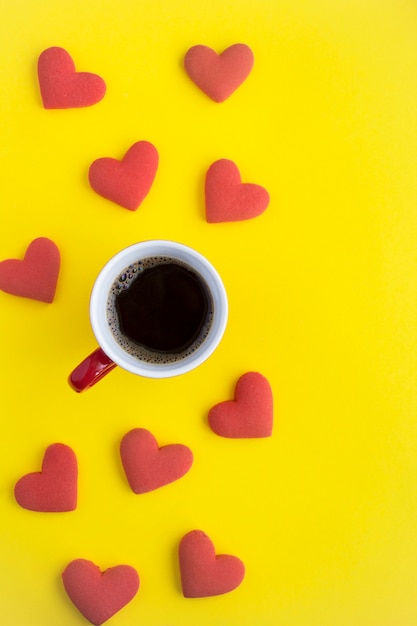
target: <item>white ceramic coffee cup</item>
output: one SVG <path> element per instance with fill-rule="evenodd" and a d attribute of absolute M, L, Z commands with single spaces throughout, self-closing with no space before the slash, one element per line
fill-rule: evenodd
<path fill-rule="evenodd" d="M 96 383 L 117 365 L 136 375 L 153 378 L 165 378 L 180 375 L 192 370 L 205 361 L 214 351 L 222 338 L 227 324 L 228 310 L 227 295 L 222 281 L 217 271 L 205 257 L 193 249 L 183 244 L 167 240 L 149 240 L 134 244 L 122 250 L 109 260 L 98 275 L 93 287 L 90 300 L 90 322 L 99 347 L 73 370 L 69 378 L 70 385 L 77 391 L 83 391 Z M 186 264 L 198 275 L 202 278 L 207 287 L 213 306 L 213 317 L 207 336 L 192 352 L 174 362 L 160 363 L 149 363 L 130 354 L 116 341 L 108 320 L 107 309 L 109 294 L 117 277 L 130 265 L 138 261 L 150 257 L 168 257 Z"/>

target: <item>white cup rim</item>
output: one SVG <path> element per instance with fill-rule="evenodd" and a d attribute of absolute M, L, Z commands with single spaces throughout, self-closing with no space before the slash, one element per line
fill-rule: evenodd
<path fill-rule="evenodd" d="M 132 373 L 149 378 L 166 378 L 176 376 L 190 371 L 205 361 L 216 349 L 225 331 L 228 314 L 228 303 L 226 291 L 221 278 L 214 266 L 201 254 L 192 248 L 176 241 L 158 239 L 144 241 L 133 244 L 122 250 L 112 257 L 101 270 L 94 284 L 90 299 L 90 320 L 93 332 L 99 345 L 106 355 L 115 363 L 124 369 Z M 144 362 L 129 354 L 121 347 L 113 336 L 107 318 L 107 304 L 109 292 L 114 281 L 121 272 L 132 263 L 140 259 L 153 256 L 168 256 L 186 263 L 201 275 L 210 290 L 214 306 L 213 320 L 208 336 L 201 345 L 197 347 L 195 351 L 176 362 L 155 364 Z"/>

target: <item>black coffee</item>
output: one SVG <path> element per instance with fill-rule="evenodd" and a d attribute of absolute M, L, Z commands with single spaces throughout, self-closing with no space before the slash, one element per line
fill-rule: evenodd
<path fill-rule="evenodd" d="M 186 264 L 169 257 L 152 257 L 137 262 L 126 268 L 116 280 L 110 294 L 108 304 L 108 320 L 116 341 L 130 354 L 147 362 L 160 363 L 175 362 L 193 352 L 206 338 L 211 324 L 212 314 L 212 302 L 206 285 L 202 278 Z"/>

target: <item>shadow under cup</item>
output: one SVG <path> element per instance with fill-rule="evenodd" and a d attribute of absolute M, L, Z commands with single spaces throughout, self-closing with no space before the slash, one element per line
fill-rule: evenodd
<path fill-rule="evenodd" d="M 168 240 L 151 240 L 134 244 L 115 255 L 104 267 L 97 278 L 92 291 L 90 302 L 90 319 L 93 331 L 101 349 L 113 363 L 132 373 L 146 377 L 159 378 L 171 377 L 188 372 L 202 363 L 211 355 L 218 345 L 223 335 L 227 323 L 228 307 L 226 291 L 218 273 L 206 258 L 188 246 Z M 129 290 L 141 272 L 145 275 L 147 269 L 164 265 L 168 263 L 174 264 L 191 272 L 202 286 L 207 296 L 207 314 L 199 334 L 188 347 L 177 352 L 173 351 L 165 352 L 146 349 L 127 338 L 121 331 L 116 309 L 117 294 L 125 289 Z"/>

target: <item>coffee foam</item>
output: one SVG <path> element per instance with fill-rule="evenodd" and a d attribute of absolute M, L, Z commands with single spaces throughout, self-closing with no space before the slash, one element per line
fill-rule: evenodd
<path fill-rule="evenodd" d="M 205 281 L 199 273 L 194 270 L 190 265 L 174 257 L 162 256 L 153 256 L 140 259 L 126 267 L 117 275 L 109 292 L 106 309 L 107 315 L 107 321 L 113 337 L 120 347 L 129 355 L 141 361 L 154 365 L 164 365 L 178 362 L 195 353 L 208 337 L 213 323 L 214 311 L 213 301 L 210 295 L 210 291 Z M 206 321 L 200 334 L 196 341 L 181 353 L 166 354 L 150 350 L 137 344 L 126 337 L 120 329 L 116 306 L 116 297 L 123 290 L 128 289 L 132 281 L 137 277 L 139 273 L 156 265 L 174 263 L 185 268 L 194 273 L 205 287 L 208 298 L 208 311 Z"/>

